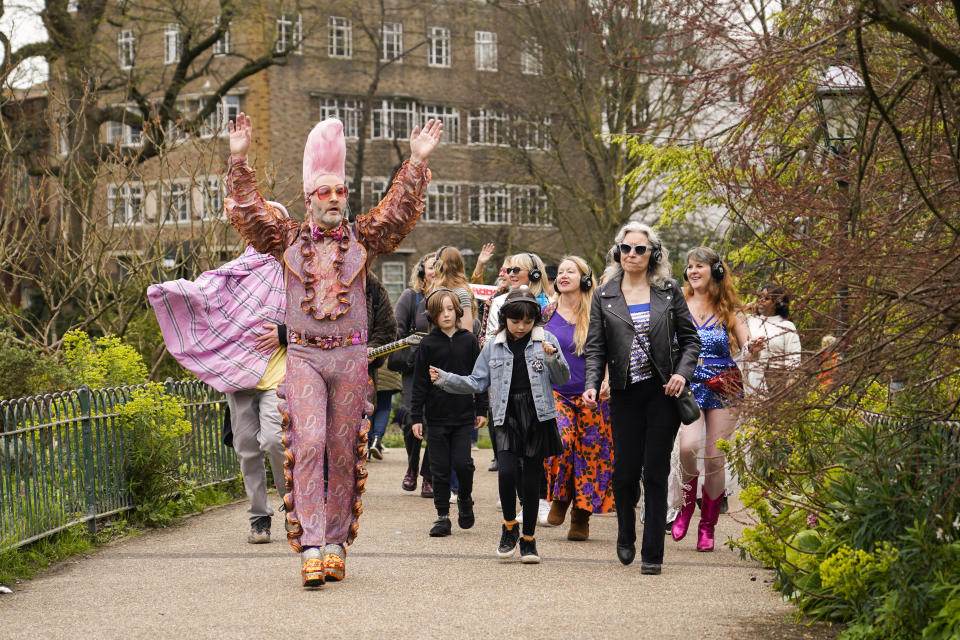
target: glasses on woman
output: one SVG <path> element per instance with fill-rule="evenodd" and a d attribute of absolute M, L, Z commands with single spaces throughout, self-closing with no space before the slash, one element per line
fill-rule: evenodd
<path fill-rule="evenodd" d="M 348 187 L 344 184 L 340 184 L 333 187 L 326 185 L 321 186 L 309 195 L 316 195 L 318 199 L 323 200 L 329 199 L 334 192 L 339 199 L 346 199 L 348 195 Z"/>
<path fill-rule="evenodd" d="M 519 275 L 520 271 L 525 271 L 526 269 L 519 267 L 510 267 L 503 270 L 508 274 Z"/>
<path fill-rule="evenodd" d="M 638 256 L 644 255 L 648 250 L 652 250 L 653 246 L 644 244 L 632 245 L 625 243 L 620 243 L 619 247 L 621 255 L 626 255 L 633 252 Z"/>

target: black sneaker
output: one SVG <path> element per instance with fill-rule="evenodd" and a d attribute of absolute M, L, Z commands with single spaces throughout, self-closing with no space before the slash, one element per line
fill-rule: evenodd
<path fill-rule="evenodd" d="M 372 457 L 377 460 L 382 460 L 383 456 L 382 449 L 381 438 L 378 436 L 374 436 L 369 448 L 369 452 Z"/>
<path fill-rule="evenodd" d="M 521 537 L 519 543 L 521 562 L 525 564 L 538 564 L 541 560 L 537 551 L 535 539 L 527 540 Z"/>
<path fill-rule="evenodd" d="M 262 544 L 270 542 L 270 534 L 271 516 L 261 516 L 254 519 L 251 523 L 251 529 L 246 542 L 252 544 Z"/>
<path fill-rule="evenodd" d="M 475 523 L 474 504 L 472 499 L 465 499 L 461 498 L 458 503 L 458 524 L 461 529 L 470 529 Z"/>
<path fill-rule="evenodd" d="M 661 564 L 655 563 L 641 562 L 641 574 L 646 575 L 661 575 Z"/>
<path fill-rule="evenodd" d="M 430 537 L 443 537 L 451 535 L 452 525 L 449 516 L 441 516 L 434 522 L 429 534 Z"/>
<path fill-rule="evenodd" d="M 498 557 L 502 559 L 508 559 L 514 556 L 517 547 L 517 543 L 520 536 L 519 525 L 514 525 L 513 529 L 508 529 L 505 524 L 502 527 L 502 533 L 500 542 L 497 551 Z"/>

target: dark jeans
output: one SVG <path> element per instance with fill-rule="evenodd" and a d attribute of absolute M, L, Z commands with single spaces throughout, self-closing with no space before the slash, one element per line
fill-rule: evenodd
<path fill-rule="evenodd" d="M 614 452 L 613 489 L 618 521 L 618 543 L 633 544 L 636 539 L 636 505 L 638 497 L 639 483 L 642 478 L 645 513 L 641 558 L 643 562 L 661 564 L 663 558 L 667 495 L 667 485 L 672 447 L 681 422 L 673 400 L 666 396 L 659 381 L 652 379 L 632 384 L 625 389 L 611 391 L 610 406 Z"/>
<path fill-rule="evenodd" d="M 519 457 L 513 452 L 504 450 L 498 452 L 499 465 L 498 474 L 499 491 L 504 521 L 513 521 L 516 517 L 516 495 L 520 494 L 523 513 L 523 522 L 522 529 L 523 535 L 533 536 L 537 522 L 539 501 L 540 483 L 544 476 L 543 458 Z"/>
<path fill-rule="evenodd" d="M 392 396 L 397 393 L 396 389 L 386 391 L 377 391 L 376 398 L 376 408 L 373 416 L 371 429 L 370 440 L 374 437 L 378 437 L 382 438 L 388 425 L 392 409 Z"/>
<path fill-rule="evenodd" d="M 401 426 L 404 440 L 404 444 L 408 459 L 408 467 L 414 470 L 415 473 L 419 470 L 424 479 L 430 480 L 429 457 L 429 447 L 423 451 L 423 463 L 421 468 L 421 449 L 422 441 L 414 436 L 412 432 L 412 424 L 407 419 Z M 427 431 L 427 427 L 424 423 L 424 430 Z"/>
<path fill-rule="evenodd" d="M 431 424 L 427 433 L 428 447 L 430 454 L 430 468 L 434 491 L 434 502 L 438 515 L 449 515 L 451 469 L 456 472 L 459 483 L 460 501 L 471 501 L 474 469 L 470 446 L 470 433 L 473 429 L 473 423 L 456 425 Z"/>

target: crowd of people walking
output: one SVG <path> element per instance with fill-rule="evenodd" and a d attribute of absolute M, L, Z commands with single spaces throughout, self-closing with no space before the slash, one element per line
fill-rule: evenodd
<path fill-rule="evenodd" d="M 369 213 L 354 217 L 347 209 L 342 123 L 332 118 L 315 126 L 305 146 L 303 179 L 307 221 L 294 222 L 281 205 L 263 200 L 246 157 L 252 141 L 252 121 L 243 113 L 230 126 L 227 216 L 250 246 L 243 257 L 193 281 L 176 281 L 152 287 L 150 296 L 172 355 L 199 376 L 227 394 L 250 503 L 250 543 L 269 542 L 272 511 L 266 501 L 265 452 L 282 499 L 288 542 L 300 554 L 303 585 L 313 587 L 346 577 L 346 548 L 357 535 L 369 458 L 383 459 L 385 429 L 392 419 L 401 425 L 407 465 L 400 487 L 432 499 L 437 517 L 424 533 L 437 538 L 453 535 L 450 508 L 456 503 L 458 528 L 475 526 L 473 444 L 481 427 L 489 427 L 503 519 L 495 556 L 539 564 L 536 525 L 558 526 L 569 518 L 568 540 L 588 541 L 592 515 L 617 513 L 616 556 L 626 566 L 636 558 L 637 506 L 642 514 L 641 573 L 655 575 L 662 570 L 665 532 L 682 542 L 700 504 L 696 550 L 710 552 L 728 487 L 725 459 L 716 442 L 731 437 L 743 398 L 783 382 L 799 359 L 799 343 L 784 289 L 773 283 L 762 288 L 752 314 L 745 316 L 730 268 L 714 249 L 702 246 L 687 252 L 682 284 L 673 278 L 669 250 L 651 227 L 630 221 L 613 238 L 599 279 L 584 257 L 568 255 L 549 267 L 536 253 L 524 251 L 504 257 L 492 296 L 478 298 L 470 284 L 483 284 L 484 267 L 497 253 L 493 243 L 484 244 L 469 278 L 461 250 L 446 245 L 422 255 L 395 306 L 369 268 L 376 255 L 394 250 L 417 221 L 430 177 L 427 160 L 442 134 L 442 124 L 431 121 L 411 134 L 411 153 L 382 202 Z M 211 300 L 233 300 L 234 315 L 210 314 Z M 189 315 L 192 330 L 186 340 L 178 322 Z"/>

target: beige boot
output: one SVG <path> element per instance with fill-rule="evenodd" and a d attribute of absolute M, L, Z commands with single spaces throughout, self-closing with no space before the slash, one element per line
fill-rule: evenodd
<path fill-rule="evenodd" d="M 589 537 L 589 520 L 591 513 L 590 511 L 581 509 L 574 507 L 571 513 L 571 523 L 567 538 L 572 541 L 586 541 Z"/>
<path fill-rule="evenodd" d="M 564 522 L 566 513 L 570 505 L 569 501 L 552 500 L 547 520 L 550 525 L 557 526 Z"/>

